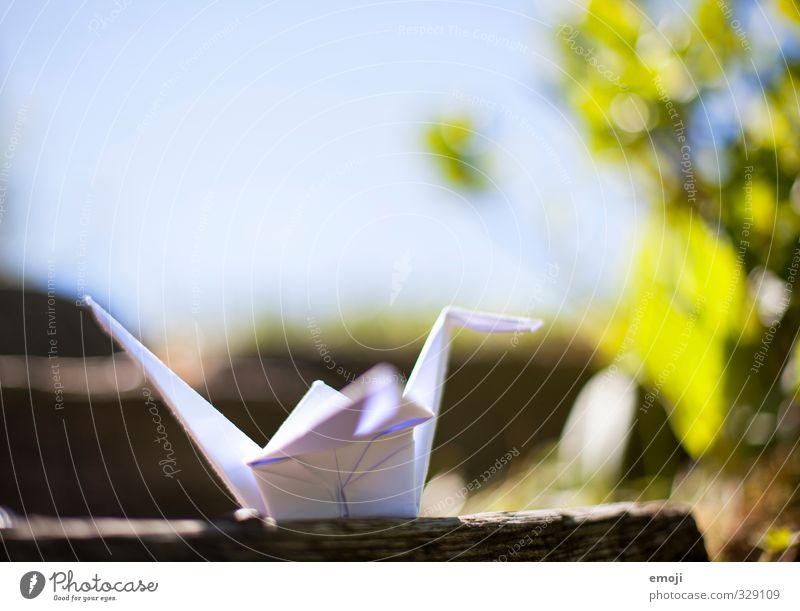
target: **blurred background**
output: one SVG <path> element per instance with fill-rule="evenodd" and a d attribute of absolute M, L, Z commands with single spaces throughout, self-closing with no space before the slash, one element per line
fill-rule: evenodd
<path fill-rule="evenodd" d="M 800 267 L 800 97 L 800 16 L 793 2 L 716 0 L 567 2 L 507 1 L 493 6 L 457 1 L 302 3 L 88 1 L 74 4 L 6 1 L 0 4 L 0 442 L 0 504 L 20 514 L 219 517 L 235 506 L 163 405 L 152 406 L 141 372 L 116 349 L 75 304 L 89 293 L 259 443 L 265 443 L 315 378 L 340 388 L 377 361 L 391 361 L 407 374 L 440 308 L 446 304 L 544 318 L 546 326 L 535 338 L 459 335 L 451 364 L 423 516 L 671 498 L 691 505 L 716 559 L 795 559 L 800 541 L 800 435 L 797 272 Z"/>

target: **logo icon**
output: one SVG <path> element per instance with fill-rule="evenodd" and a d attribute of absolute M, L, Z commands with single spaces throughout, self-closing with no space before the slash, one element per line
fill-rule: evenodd
<path fill-rule="evenodd" d="M 391 279 L 391 284 L 390 307 L 393 306 L 400 294 L 413 269 L 411 264 L 412 260 L 412 252 L 406 251 L 399 256 L 393 263 L 393 267 Z"/>
<path fill-rule="evenodd" d="M 23 575 L 20 581 L 20 591 L 23 597 L 27 599 L 32 599 L 37 597 L 43 591 L 45 584 L 45 578 L 43 574 L 37 571 L 30 571 Z"/>

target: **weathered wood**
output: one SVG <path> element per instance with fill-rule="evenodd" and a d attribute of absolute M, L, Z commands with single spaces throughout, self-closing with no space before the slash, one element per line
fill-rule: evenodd
<path fill-rule="evenodd" d="M 703 540 L 690 513 L 682 507 L 660 503 L 642 504 L 613 504 L 577 509 L 475 514 L 454 518 L 388 519 L 313 521 L 276 524 L 261 521 L 131 520 L 92 518 L 11 517 L 0 531 L 5 557 L 14 561 L 129 560 L 266 560 L 333 561 L 364 560 L 492 561 L 655 560 L 660 561 L 707 560 Z"/>

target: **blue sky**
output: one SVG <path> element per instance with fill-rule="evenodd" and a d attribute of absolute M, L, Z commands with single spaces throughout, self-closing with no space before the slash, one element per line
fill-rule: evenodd
<path fill-rule="evenodd" d="M 572 316 L 618 286 L 636 230 L 636 208 L 624 182 L 593 162 L 551 79 L 557 72 L 551 45 L 559 17 L 530 2 L 506 2 L 498 6 L 462 2 L 314 3 L 275 2 L 256 10 L 251 3 L 116 1 L 75 3 L 11 2 L 0 9 L 1 145 L 13 147 L 0 226 L 0 259 L 5 273 L 32 287 L 47 287 L 48 277 L 69 298 L 86 291 L 158 342 L 166 327 L 176 334 L 199 325 L 212 340 L 265 316 L 301 326 L 309 315 L 348 322 L 378 313 L 434 313 L 447 302 L 485 309 Z M 425 124 L 443 111 L 473 112 L 491 158 L 492 188 L 480 195 L 458 192 L 439 177 L 423 141 Z"/>

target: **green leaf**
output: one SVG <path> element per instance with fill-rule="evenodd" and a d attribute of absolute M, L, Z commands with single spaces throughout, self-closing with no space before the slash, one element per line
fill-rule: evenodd
<path fill-rule="evenodd" d="M 780 553 L 797 543 L 797 536 L 788 528 L 780 527 L 782 528 L 772 528 L 767 531 L 762 538 L 758 546 L 770 553 Z"/>

